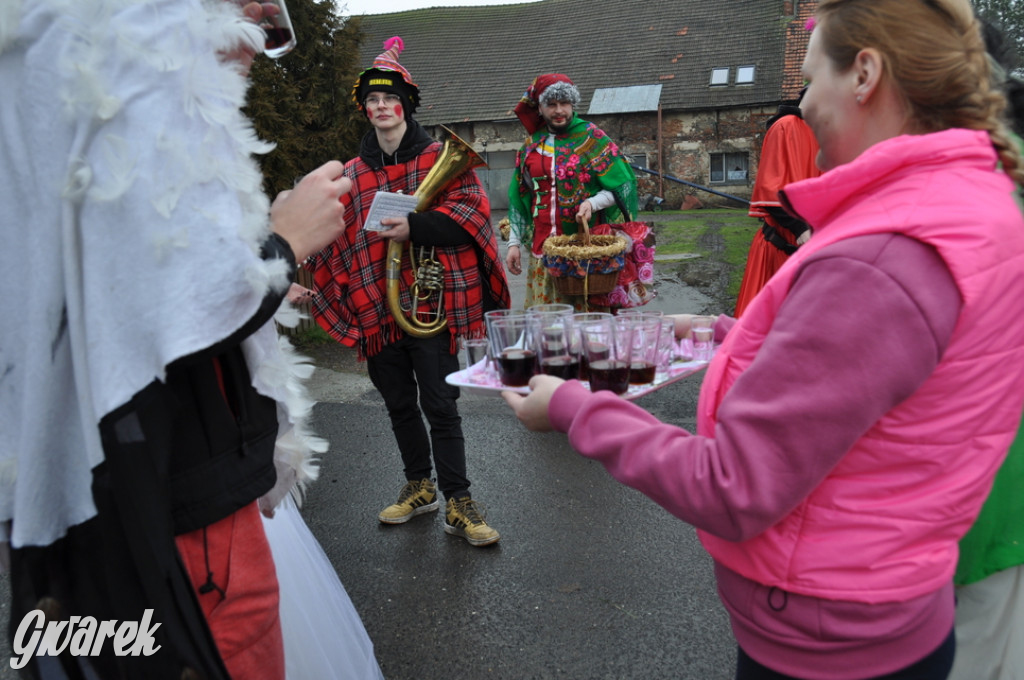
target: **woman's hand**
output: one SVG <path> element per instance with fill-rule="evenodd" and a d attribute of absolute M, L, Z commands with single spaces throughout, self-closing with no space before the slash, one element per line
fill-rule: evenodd
<path fill-rule="evenodd" d="M 672 315 L 666 315 L 666 317 L 673 319 L 675 323 L 675 339 L 677 340 L 689 337 L 691 330 L 691 323 L 693 314 L 674 314 Z"/>
<path fill-rule="evenodd" d="M 529 382 L 531 392 L 527 395 L 509 391 L 503 391 L 501 395 L 513 410 L 520 421 L 530 430 L 540 432 L 553 431 L 548 415 L 548 406 L 555 390 L 566 381 L 556 377 L 545 375 L 534 375 Z"/>

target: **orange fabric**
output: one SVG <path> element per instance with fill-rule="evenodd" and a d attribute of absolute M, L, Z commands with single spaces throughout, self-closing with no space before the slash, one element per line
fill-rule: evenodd
<path fill-rule="evenodd" d="M 279 592 L 275 568 L 256 501 L 235 513 L 207 527 L 205 546 L 203 529 L 175 537 L 179 552 L 191 579 L 218 648 L 233 680 L 285 680 L 283 641 L 279 613 Z M 225 593 L 214 590 L 201 594 L 198 589 L 207 582 L 207 559 L 213 582 Z"/>
<path fill-rule="evenodd" d="M 786 241 L 795 245 L 795 240 L 789 231 L 780 227 L 767 211 L 767 207 L 781 207 L 779 193 L 787 184 L 820 175 L 816 160 L 819 146 L 810 128 L 798 115 L 785 115 L 768 129 L 763 142 L 748 215 L 766 221 Z M 761 289 L 786 260 L 788 255 L 769 243 L 759 228 L 754 236 L 748 254 L 745 270 L 737 300 L 735 315 L 737 319 Z"/>
<path fill-rule="evenodd" d="M 739 318 L 745 309 L 773 275 L 788 260 L 788 255 L 767 241 L 762 231 L 758 229 L 753 238 L 748 253 L 745 270 L 737 298 L 735 317 Z M 779 234 L 790 235 L 785 230 L 779 229 Z"/>
<path fill-rule="evenodd" d="M 768 214 L 762 209 L 767 206 L 782 206 L 777 193 L 789 183 L 821 175 L 815 163 L 819 146 L 809 126 L 797 115 L 786 115 L 775 122 L 767 131 L 763 142 L 748 214 L 752 217 L 763 218 Z"/>

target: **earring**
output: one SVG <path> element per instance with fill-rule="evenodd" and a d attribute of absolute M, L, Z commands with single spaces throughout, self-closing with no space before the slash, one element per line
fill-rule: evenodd
<path fill-rule="evenodd" d="M 856 98 L 856 102 L 859 104 L 863 103 L 862 102 L 862 97 L 861 95 L 857 95 Z"/>

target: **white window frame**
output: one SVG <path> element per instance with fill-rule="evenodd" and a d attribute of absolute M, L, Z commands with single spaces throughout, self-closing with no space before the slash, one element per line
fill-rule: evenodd
<path fill-rule="evenodd" d="M 732 184 L 747 183 L 749 176 L 749 153 L 745 151 L 732 151 L 728 152 L 710 152 L 709 184 Z M 738 163 L 741 170 L 728 170 L 727 168 Z M 716 165 L 718 166 L 716 179 Z"/>
<path fill-rule="evenodd" d="M 712 68 L 709 85 L 716 87 L 728 86 L 729 82 L 731 68 L 727 67 L 717 67 Z"/>
<path fill-rule="evenodd" d="M 737 68 L 736 81 L 734 82 L 738 85 L 750 85 L 754 84 L 756 75 L 756 65 L 743 65 L 738 67 Z"/>

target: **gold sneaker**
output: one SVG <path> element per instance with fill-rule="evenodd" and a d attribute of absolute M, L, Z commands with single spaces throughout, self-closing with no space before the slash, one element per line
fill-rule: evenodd
<path fill-rule="evenodd" d="M 455 499 L 448 499 L 446 507 L 445 526 L 445 532 L 452 535 L 463 537 L 473 546 L 484 546 L 492 544 L 498 541 L 500 537 L 498 532 L 486 524 L 481 506 L 470 497 Z"/>
<path fill-rule="evenodd" d="M 388 524 L 399 524 L 404 523 L 417 515 L 438 510 L 439 502 L 434 483 L 429 479 L 408 481 L 400 492 L 397 502 L 383 509 L 378 516 L 380 522 Z"/>

